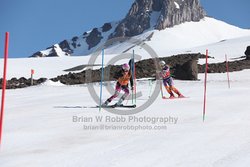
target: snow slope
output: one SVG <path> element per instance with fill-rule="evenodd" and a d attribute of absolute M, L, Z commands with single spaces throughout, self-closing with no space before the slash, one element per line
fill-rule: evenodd
<path fill-rule="evenodd" d="M 210 56 L 215 57 L 215 62 L 221 62 L 222 57 L 224 62 L 225 53 L 226 55 L 227 53 L 229 58 L 235 58 L 243 56 L 246 49 L 250 42 L 250 30 L 244 29 L 239 28 L 213 18 L 207 17 L 199 22 L 188 22 L 160 31 L 153 30 L 154 34 L 151 40 L 145 43 L 155 50 L 156 53 L 161 57 L 168 56 L 185 53 L 192 53 L 196 52 L 205 53 L 205 49 L 211 49 Z M 147 55 L 140 46 L 136 49 L 136 53 L 143 55 Z M 148 34 L 153 32 L 151 31 L 145 33 Z M 146 36 L 144 33 L 143 36 Z"/>
<path fill-rule="evenodd" d="M 250 96 L 249 77 L 250 70 L 230 73 L 231 79 L 231 90 L 227 86 L 226 74 L 208 74 L 206 122 L 202 122 L 203 94 L 203 74 L 199 75 L 200 81 L 175 81 L 176 85 L 184 95 L 191 97 L 186 99 L 162 100 L 159 95 L 153 104 L 145 110 L 135 115 L 136 118 L 175 118 L 178 122 L 146 122 L 128 121 L 129 116 L 123 116 L 126 120 L 122 122 L 96 121 L 94 117 L 99 116 L 104 118 L 111 117 L 115 119 L 120 116 L 109 113 L 104 110 L 100 111 L 96 108 L 80 108 L 84 106 L 95 106 L 95 102 L 91 98 L 85 85 L 67 86 L 57 83 L 47 82 L 43 85 L 14 90 L 7 90 L 3 141 L 1 149 L 0 167 L 13 167 L 17 166 L 24 167 L 42 167 L 46 166 L 55 167 L 87 166 L 102 167 L 125 167 L 129 166 L 144 167 L 148 166 L 165 167 L 201 167 L 232 167 L 237 166 L 246 167 L 250 166 L 250 135 L 249 130 L 250 108 L 247 104 Z M 84 129 L 84 125 L 101 127 L 105 125 L 114 127 L 119 126 L 129 126 L 133 127 L 144 126 L 158 128 L 153 130 L 141 130 L 88 130 Z M 150 91 L 149 82 L 145 80 L 137 83 L 138 92 L 142 92 L 143 96 L 137 99 L 137 105 L 143 104 L 148 98 Z M 93 118 L 93 122 L 73 122 L 73 116 L 89 118 Z M 110 96 L 104 88 L 104 98 Z M 99 90 L 97 83 L 94 89 Z"/>

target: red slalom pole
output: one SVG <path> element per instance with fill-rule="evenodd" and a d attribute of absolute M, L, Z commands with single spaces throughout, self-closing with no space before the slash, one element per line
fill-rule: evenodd
<path fill-rule="evenodd" d="M 230 90 L 230 84 L 229 71 L 229 66 L 227 58 L 227 55 L 225 55 L 226 67 L 227 75 L 228 83 L 228 87 Z"/>
<path fill-rule="evenodd" d="M 2 89 L 2 94 L 1 107 L 0 122 L 0 145 L 1 147 L 2 139 L 2 131 L 3 123 L 4 107 L 5 97 L 6 81 L 7 65 L 8 54 L 9 38 L 9 32 L 6 32 L 5 37 L 5 45 L 4 60 L 4 69 L 3 74 Z"/>
<path fill-rule="evenodd" d="M 206 65 L 205 72 L 204 87 L 204 98 L 203 113 L 203 123 L 205 121 L 205 117 L 206 107 L 206 91 L 207 79 L 208 65 L 208 50 L 206 50 Z"/>

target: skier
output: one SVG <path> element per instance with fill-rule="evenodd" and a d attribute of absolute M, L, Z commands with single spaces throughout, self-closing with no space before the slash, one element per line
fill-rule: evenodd
<path fill-rule="evenodd" d="M 122 103 L 129 94 L 128 82 L 130 81 L 131 89 L 133 92 L 133 84 L 132 73 L 130 69 L 130 66 L 126 63 L 122 65 L 122 69 L 115 74 L 114 78 L 118 80 L 117 81 L 115 89 L 115 93 L 102 104 L 102 106 L 107 106 L 112 100 L 118 96 L 120 91 L 123 90 L 125 92 L 119 100 L 114 106 L 122 106 Z"/>
<path fill-rule="evenodd" d="M 160 61 L 159 64 L 161 68 L 160 76 L 163 80 L 163 83 L 167 91 L 170 95 L 169 99 L 170 98 L 175 98 L 174 93 L 176 93 L 180 99 L 181 98 L 184 97 L 178 90 L 178 89 L 174 87 L 173 78 L 171 76 L 170 70 L 170 66 L 165 63 L 165 61 Z"/>

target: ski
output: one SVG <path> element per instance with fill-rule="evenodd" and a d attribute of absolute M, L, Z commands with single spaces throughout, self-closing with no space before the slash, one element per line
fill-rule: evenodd
<path fill-rule="evenodd" d="M 135 103 L 134 105 L 127 105 L 115 106 L 116 107 L 129 108 L 136 108 L 136 107 Z"/>
<path fill-rule="evenodd" d="M 114 104 L 114 105 L 101 106 L 103 108 L 136 108 L 136 105 L 120 105 L 118 106 Z M 98 107 L 99 107 L 99 106 L 95 106 Z"/>
<path fill-rule="evenodd" d="M 74 109 L 89 108 L 100 108 L 100 106 L 98 105 L 94 106 L 54 106 L 54 108 L 69 109 Z M 114 104 L 115 105 L 101 106 L 101 108 L 136 108 L 136 105 L 125 105 L 117 106 Z"/>
<path fill-rule="evenodd" d="M 179 99 L 188 98 L 190 97 L 184 97 L 186 96 L 180 97 L 171 97 L 171 98 L 163 96 L 162 99 L 170 100 L 175 99 Z"/>

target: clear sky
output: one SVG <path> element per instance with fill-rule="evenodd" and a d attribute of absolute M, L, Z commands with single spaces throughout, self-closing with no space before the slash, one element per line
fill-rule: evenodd
<path fill-rule="evenodd" d="M 3 57 L 4 43 L 4 36 L 6 31 L 10 32 L 10 40 L 9 57 L 13 58 L 20 57 L 27 57 L 33 54 L 34 52 L 46 49 L 48 47 L 65 39 L 70 39 L 74 36 L 80 35 L 84 32 L 89 30 L 95 27 L 99 27 L 103 25 L 103 23 L 122 19 L 126 15 L 134 0 L 55 0 L 0 0 L 0 57 Z M 201 0 L 202 5 L 205 9 L 208 15 L 218 19 L 242 28 L 250 28 L 250 0 Z"/>

